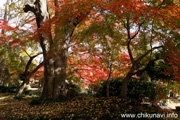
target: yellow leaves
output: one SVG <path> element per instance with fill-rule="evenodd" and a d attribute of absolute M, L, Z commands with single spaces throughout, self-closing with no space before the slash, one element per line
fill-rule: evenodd
<path fill-rule="evenodd" d="M 0 119 L 5 116 L 17 118 L 29 118 L 27 117 L 35 118 L 39 118 L 40 120 L 40 117 L 47 118 L 47 119 L 59 117 L 61 119 L 70 119 L 86 117 L 92 118 L 94 120 L 98 120 L 102 118 L 102 116 L 107 114 L 111 117 L 108 119 L 118 118 L 119 120 L 120 116 L 119 115 L 120 113 L 129 112 L 128 110 L 135 108 L 129 104 L 129 101 L 124 101 L 121 99 L 117 97 L 111 97 L 107 98 L 103 97 L 99 98 L 87 97 L 76 97 L 76 98 L 69 100 L 71 101 L 61 102 L 57 102 L 33 106 L 28 105 L 29 101 L 29 100 L 16 101 L 12 99 L 7 103 L 9 104 L 1 105 L 0 106 L 0 115 Z M 0 96 L 0 98 L 4 97 L 5 96 Z M 6 100 L 8 99 L 7 97 Z M 1 99 L 0 100 L 2 103 Z"/>

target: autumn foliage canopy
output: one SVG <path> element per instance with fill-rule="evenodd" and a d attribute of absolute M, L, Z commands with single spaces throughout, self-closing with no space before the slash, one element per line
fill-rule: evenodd
<path fill-rule="evenodd" d="M 77 24 L 70 42 L 68 50 L 68 57 L 67 64 L 68 62 L 67 75 L 68 73 L 84 81 L 85 84 L 92 84 L 96 83 L 100 80 L 106 80 L 110 73 L 110 66 L 111 64 L 112 76 L 110 77 L 119 77 L 124 78 L 133 65 L 132 56 L 136 59 L 150 49 L 152 50 L 152 45 L 159 44 L 164 46 L 168 43 L 174 44 L 172 39 L 168 36 L 168 30 L 172 31 L 180 27 L 180 9 L 178 1 L 169 0 L 66 0 L 57 2 L 58 6 L 54 4 L 54 0 L 48 0 L 48 6 L 51 17 L 48 21 L 44 22 L 40 29 L 36 29 L 35 18 L 33 15 L 29 20 L 25 20 L 26 24 L 31 24 L 31 27 L 27 30 L 21 29 L 17 27 L 12 27 L 3 19 L 0 20 L 0 28 L 3 30 L 0 35 L 2 39 L 0 43 L 2 47 L 4 43 L 10 42 L 10 47 L 20 46 L 24 49 L 29 41 L 40 42 L 39 37 L 40 33 L 46 34 L 48 33 L 52 33 L 53 42 L 58 43 L 55 38 L 56 30 L 61 29 L 72 23 Z M 172 57 L 168 59 L 169 65 L 173 68 L 170 70 L 165 70 L 165 75 L 173 74 L 175 79 L 179 80 L 180 76 L 179 68 L 180 66 L 180 62 L 179 53 L 175 52 L 180 50 L 176 49 L 176 45 L 174 49 L 168 44 L 168 55 Z M 153 58 L 147 55 L 143 59 L 142 64 L 148 64 L 145 62 Z M 57 50 L 55 43 L 53 46 L 52 53 Z M 3 31 L 11 32 L 13 34 L 4 34 Z M 128 51 L 127 44 L 130 46 L 131 52 Z M 58 36 L 63 36 L 63 33 Z M 140 67 L 135 70 L 138 71 Z"/>

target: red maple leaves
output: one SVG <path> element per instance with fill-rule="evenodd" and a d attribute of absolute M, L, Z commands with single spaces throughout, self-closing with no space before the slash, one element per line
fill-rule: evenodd
<path fill-rule="evenodd" d="M 180 82 L 179 79 L 180 81 L 180 53 L 179 51 L 174 44 L 175 43 L 173 43 L 169 41 L 168 40 L 166 47 L 167 45 L 167 51 L 165 55 L 166 60 L 167 58 L 168 66 L 170 66 L 170 67 L 165 69 L 164 74 L 167 75 L 173 75 L 173 79 L 178 80 L 176 81 Z"/>
<path fill-rule="evenodd" d="M 108 57 L 102 55 L 96 56 L 91 55 L 94 53 L 88 53 L 84 54 L 74 55 L 69 58 L 72 58 L 68 60 L 68 63 L 74 71 L 74 75 L 83 81 L 86 85 L 90 84 L 94 84 L 101 80 L 106 80 L 108 77 L 110 73 L 110 69 L 109 69 L 107 61 Z M 124 53 L 120 53 L 118 59 L 114 61 L 112 61 L 112 65 L 113 69 L 112 73 L 112 77 L 123 77 L 126 73 L 130 67 L 130 59 L 128 55 L 129 54 Z"/>

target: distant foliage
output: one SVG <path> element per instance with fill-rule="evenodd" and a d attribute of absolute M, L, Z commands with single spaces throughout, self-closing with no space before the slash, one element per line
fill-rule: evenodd
<path fill-rule="evenodd" d="M 0 86 L 0 92 L 3 93 L 16 93 L 18 91 L 18 87 L 14 86 L 7 87 L 5 86 Z"/>
<path fill-rule="evenodd" d="M 67 91 L 67 96 L 75 96 L 79 95 L 79 94 L 81 90 L 79 86 L 73 83 L 68 83 L 67 85 L 68 93 Z"/>
<path fill-rule="evenodd" d="M 148 82 L 143 80 L 133 79 L 131 79 L 128 85 L 128 87 L 127 96 L 134 99 L 138 100 L 141 94 L 142 95 L 146 97 L 149 97 L 150 100 L 160 99 L 163 97 L 159 97 L 159 95 L 164 96 L 168 95 L 167 94 L 167 90 L 166 87 L 159 85 L 156 84 L 152 82 Z M 98 96 L 105 97 L 106 95 L 106 86 L 107 82 L 105 81 L 99 84 L 100 85 L 94 84 L 95 85 L 90 85 L 89 90 L 89 94 L 94 96 Z M 121 87 L 122 83 L 122 80 L 118 78 L 113 78 L 115 79 L 110 80 L 110 89 L 109 87 L 110 96 L 120 96 Z"/>

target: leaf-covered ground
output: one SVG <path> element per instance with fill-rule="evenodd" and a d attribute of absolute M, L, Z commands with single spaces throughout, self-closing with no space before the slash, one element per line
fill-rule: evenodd
<path fill-rule="evenodd" d="M 35 105 L 29 105 L 30 100 L 32 99 L 26 98 L 26 100 L 21 100 L 21 101 L 13 99 L 13 95 L 5 94 L 0 94 L 0 120 L 5 119 L 3 120 L 22 119 L 33 119 L 37 120 L 37 119 L 41 120 L 42 119 L 50 119 L 79 120 L 109 120 L 118 119 L 116 120 L 122 119 L 121 116 L 122 113 L 136 113 L 144 112 L 151 113 L 156 113 L 157 109 L 152 107 L 144 106 L 138 104 L 131 100 L 125 101 L 117 97 L 103 98 L 84 97 L 77 97 L 65 102 L 47 102 L 43 104 Z"/>

